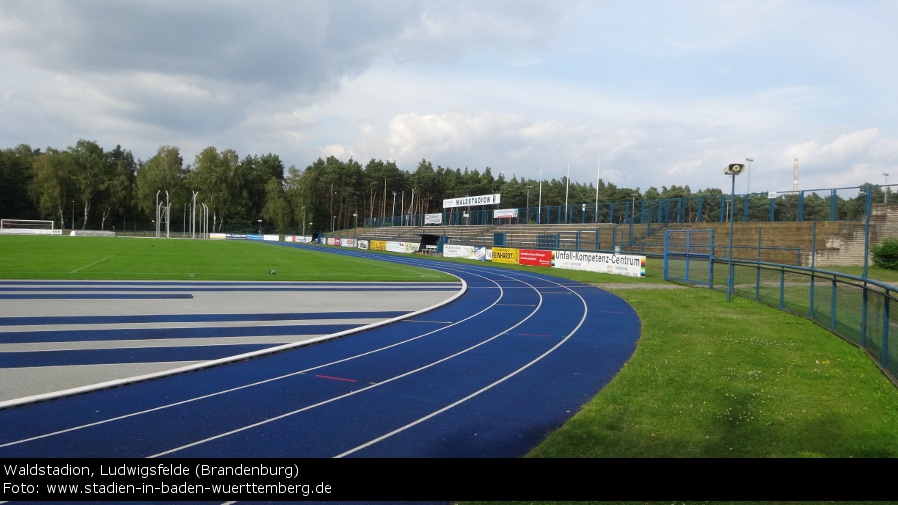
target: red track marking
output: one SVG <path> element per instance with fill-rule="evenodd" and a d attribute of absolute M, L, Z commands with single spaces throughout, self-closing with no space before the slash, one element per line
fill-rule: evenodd
<path fill-rule="evenodd" d="M 357 380 L 345 378 L 337 377 L 322 375 L 316 375 L 316 377 L 321 378 L 330 379 L 349 382 L 357 382 Z"/>

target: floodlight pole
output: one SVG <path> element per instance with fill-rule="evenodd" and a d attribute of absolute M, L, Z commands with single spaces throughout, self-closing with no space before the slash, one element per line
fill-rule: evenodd
<path fill-rule="evenodd" d="M 166 195 L 166 208 L 165 212 L 166 228 L 166 238 L 170 238 L 170 206 L 169 193 L 166 189 L 165 193 Z"/>
<path fill-rule="evenodd" d="M 730 223 L 729 230 L 728 270 L 728 282 L 726 299 L 728 303 L 732 296 L 734 289 L 734 268 L 732 260 L 733 258 L 733 240 L 734 226 L 733 222 L 734 212 L 734 199 L 735 173 L 731 173 L 731 189 L 729 215 L 730 213 L 729 219 Z"/>
<path fill-rule="evenodd" d="M 192 202 L 191 209 L 192 207 L 191 226 L 191 238 L 196 239 L 196 198 L 198 194 L 198 190 L 193 192 Z"/>

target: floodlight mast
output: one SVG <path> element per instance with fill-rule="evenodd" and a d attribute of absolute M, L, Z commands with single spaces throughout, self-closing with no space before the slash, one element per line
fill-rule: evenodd
<path fill-rule="evenodd" d="M 154 237 L 159 239 L 160 231 L 160 207 L 159 196 L 162 190 L 157 190 L 156 196 L 155 207 L 155 233 Z"/>
<path fill-rule="evenodd" d="M 735 177 L 744 171 L 745 166 L 741 164 L 729 164 L 724 170 L 725 175 L 731 175 L 731 189 L 729 211 L 729 220 L 730 224 L 729 229 L 728 269 L 728 283 L 726 301 L 730 302 L 734 288 L 734 275 L 733 254 L 734 212 L 734 199 Z"/>
<path fill-rule="evenodd" d="M 196 198 L 198 194 L 198 191 L 193 191 L 192 202 L 191 233 L 191 238 L 196 238 Z"/>

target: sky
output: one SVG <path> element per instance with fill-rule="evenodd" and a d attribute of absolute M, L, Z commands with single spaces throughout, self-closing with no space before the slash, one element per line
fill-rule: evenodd
<path fill-rule="evenodd" d="M 85 138 L 109 150 L 119 145 L 146 161 L 162 146 L 177 146 L 188 165 L 203 148 L 234 149 L 240 157 L 276 153 L 286 165 L 303 169 L 319 158 L 395 161 L 400 169 L 413 173 L 422 159 L 437 167 L 486 170 L 497 177 L 557 180 L 594 184 L 597 178 L 624 188 L 687 186 L 693 191 L 715 188 L 738 193 L 792 190 L 797 159 L 797 188 L 807 190 L 898 182 L 898 29 L 898 3 L 893 0 L 670 0 L 491 0 L 283 0 L 151 0 L 0 0 L 0 147 L 66 148 Z M 734 178 L 723 173 L 730 163 L 745 163 L 750 169 Z"/>

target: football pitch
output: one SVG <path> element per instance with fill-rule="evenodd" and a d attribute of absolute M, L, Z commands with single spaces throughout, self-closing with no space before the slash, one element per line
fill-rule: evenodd
<path fill-rule="evenodd" d="M 308 281 L 424 282 L 428 281 L 443 282 L 457 280 L 448 274 L 412 266 L 398 265 L 312 251 L 241 240 L 198 240 L 139 238 L 0 235 L 0 279 L 101 280 Z"/>

